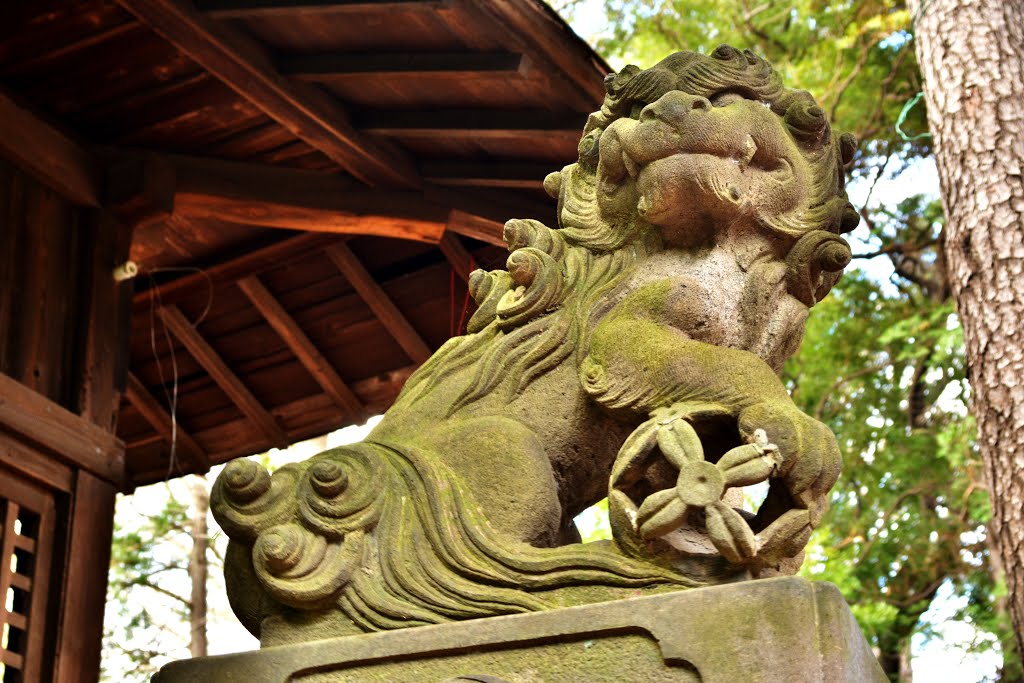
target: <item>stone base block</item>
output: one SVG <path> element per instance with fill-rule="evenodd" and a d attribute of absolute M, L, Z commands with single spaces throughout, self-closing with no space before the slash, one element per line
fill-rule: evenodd
<path fill-rule="evenodd" d="M 690 590 L 536 613 L 491 618 L 265 648 L 257 651 L 176 662 L 163 667 L 154 680 L 159 683 L 192 683 L 200 681 L 259 683 L 342 683 L 453 683 L 460 680 L 487 683 L 674 682 L 763 683 L 885 683 L 886 679 L 837 588 L 799 578 L 780 578 Z"/>

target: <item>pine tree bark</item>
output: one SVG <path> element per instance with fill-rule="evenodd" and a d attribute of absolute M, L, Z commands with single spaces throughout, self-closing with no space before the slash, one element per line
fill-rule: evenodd
<path fill-rule="evenodd" d="M 190 653 L 192 657 L 207 656 L 207 588 L 208 566 L 207 552 L 208 538 L 207 517 L 209 506 L 209 492 L 205 477 L 198 475 L 192 487 L 193 505 L 191 531 L 193 542 L 189 563 L 189 574 L 191 582 L 190 619 L 191 632 L 190 643 Z"/>
<path fill-rule="evenodd" d="M 949 278 L 963 328 L 981 453 L 985 463 L 994 514 L 990 547 L 1000 558 L 1009 593 L 1008 602 L 1019 652 L 1024 652 L 1024 0 L 909 0 L 908 7 L 916 19 L 915 42 L 924 78 L 929 127 L 932 133 L 946 218 L 945 249 Z"/>

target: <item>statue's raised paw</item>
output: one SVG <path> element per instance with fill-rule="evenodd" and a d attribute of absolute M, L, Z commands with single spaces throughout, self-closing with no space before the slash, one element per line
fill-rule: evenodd
<path fill-rule="evenodd" d="M 680 571 L 696 578 L 748 571 L 758 573 L 800 553 L 821 513 L 822 502 L 816 494 L 819 480 L 832 476 L 823 474 L 822 462 L 833 459 L 834 452 L 803 432 L 807 425 L 782 411 L 753 410 L 736 420 L 721 405 L 686 403 L 662 409 L 636 429 L 621 449 L 611 475 L 609 499 L 611 520 L 616 542 L 627 554 L 670 562 Z M 769 482 L 769 497 L 756 515 L 733 507 L 739 497 L 728 492 Z M 707 440 L 718 444 L 729 422 L 735 424 L 743 442 L 709 458 L 695 425 L 701 426 Z M 792 449 L 810 446 L 809 466 L 800 460 L 803 453 Z M 770 440 L 769 433 L 778 432 L 785 440 L 784 448 Z M 762 416 L 764 427 L 750 427 Z M 796 487 L 807 495 L 788 495 Z M 809 484 L 807 471 L 817 472 Z"/>

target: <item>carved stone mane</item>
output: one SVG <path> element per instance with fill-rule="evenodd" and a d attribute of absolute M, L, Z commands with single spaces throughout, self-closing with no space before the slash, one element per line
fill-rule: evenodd
<path fill-rule="evenodd" d="M 807 92 L 785 89 L 771 66 L 751 53 L 721 46 L 709 56 L 680 52 L 645 70 L 631 66 L 606 80 L 606 102 L 587 120 L 577 162 L 547 177 L 545 187 L 558 201 L 558 228 L 523 219 L 507 223 L 508 269 L 473 273 L 469 287 L 478 307 L 465 336 L 451 339 L 411 377 L 395 404 L 363 443 L 330 450 L 270 475 L 251 460 L 232 461 L 213 488 L 213 510 L 231 540 L 226 572 L 233 608 L 266 645 L 309 635 L 378 630 L 529 611 L 794 571 L 810 533 L 820 519 L 839 470 L 839 450 L 828 428 L 797 410 L 775 373 L 799 345 L 808 309 L 827 294 L 851 256 L 840 234 L 855 227 L 859 218 L 845 197 L 843 168 L 855 152 L 852 137 L 834 135 L 824 114 Z M 571 521 L 582 509 L 608 496 L 615 541 L 581 544 Z M 737 510 L 735 489 L 768 481 L 768 496 L 756 512 Z"/>

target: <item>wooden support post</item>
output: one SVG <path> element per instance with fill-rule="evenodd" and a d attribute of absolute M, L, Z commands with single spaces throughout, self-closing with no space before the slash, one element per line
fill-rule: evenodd
<path fill-rule="evenodd" d="M 60 597 L 61 614 L 53 678 L 54 683 L 83 683 L 98 680 L 100 662 L 103 618 L 110 559 L 116 489 L 112 485 L 80 470 L 77 475 L 70 512 L 64 583 Z"/>
<path fill-rule="evenodd" d="M 372 277 L 348 246 L 344 244 L 334 244 L 325 251 L 353 287 L 413 361 L 421 364 L 431 356 L 431 350 L 425 342 L 380 286 Z"/>
<path fill-rule="evenodd" d="M 273 446 L 284 448 L 289 445 L 289 440 L 272 415 L 268 412 L 207 342 L 202 337 L 176 306 L 171 305 L 158 309 L 158 313 L 168 328 L 234 403 L 263 433 Z"/>
<path fill-rule="evenodd" d="M 175 446 L 180 445 L 182 450 L 195 467 L 196 472 L 207 472 L 210 467 L 210 461 L 205 451 L 181 425 L 174 425 L 171 417 L 134 374 L 129 374 L 126 390 L 126 398 L 139 412 L 143 417 L 166 442 Z"/>
<path fill-rule="evenodd" d="M 341 378 L 331 364 L 321 353 L 293 319 L 256 276 L 252 275 L 239 280 L 237 284 L 313 377 L 339 408 L 345 411 L 353 422 L 359 423 L 365 419 L 365 407 Z"/>

